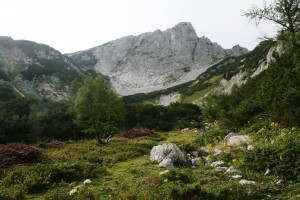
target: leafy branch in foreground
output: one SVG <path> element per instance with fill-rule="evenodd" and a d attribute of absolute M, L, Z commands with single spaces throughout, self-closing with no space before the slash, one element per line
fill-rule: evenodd
<path fill-rule="evenodd" d="M 283 29 L 288 31 L 290 34 L 290 38 L 292 42 L 294 48 L 298 46 L 300 42 L 297 42 L 297 29 L 299 29 L 300 23 L 300 0 L 273 0 L 273 2 L 269 4 L 267 4 L 265 0 L 262 7 L 263 8 L 258 7 L 257 5 L 253 5 L 248 11 L 244 13 L 244 16 L 250 20 L 250 21 L 254 21 L 256 25 L 263 21 L 269 21 L 273 22 L 278 25 L 280 25 Z"/>

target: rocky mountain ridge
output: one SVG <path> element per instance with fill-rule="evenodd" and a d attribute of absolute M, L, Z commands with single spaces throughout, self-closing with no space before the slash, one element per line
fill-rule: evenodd
<path fill-rule="evenodd" d="M 249 52 L 245 49 L 237 45 L 231 49 L 226 50 L 216 43 L 211 42 L 207 37 L 198 37 L 191 23 L 182 22 L 172 28 L 162 31 L 158 30 L 150 33 L 146 33 L 136 36 L 129 36 L 121 38 L 91 49 L 67 55 L 63 55 L 58 51 L 46 45 L 24 40 L 14 40 L 9 37 L 0 37 L 0 84 L 8 86 L 17 94 L 21 96 L 29 95 L 39 99 L 46 98 L 57 101 L 67 99 L 70 82 L 75 79 L 81 80 L 86 76 L 93 76 L 97 74 L 101 74 L 107 76 L 117 93 L 124 96 L 139 93 L 146 93 L 172 87 L 195 79 L 211 65 L 229 56 L 238 56 Z"/>
<path fill-rule="evenodd" d="M 14 40 L 9 37 L 0 37 L 0 83 L 10 86 L 19 94 L 23 96 L 28 94 L 37 98 L 48 98 L 56 101 L 66 99 L 68 98 L 68 86 L 69 82 L 75 79 L 79 79 L 85 75 L 72 62 L 68 57 L 63 55 L 58 51 L 46 45 L 40 44 L 34 42 L 22 40 Z"/>
<path fill-rule="evenodd" d="M 172 28 L 162 31 L 158 30 L 151 33 L 146 33 L 136 36 L 128 36 L 91 49 L 67 55 L 78 65 L 83 69 L 95 69 L 97 73 L 101 73 L 109 78 L 113 86 L 118 93 L 125 96 L 137 93 L 145 93 L 163 89 L 196 79 L 197 76 L 205 71 L 210 66 L 214 63 L 228 56 L 239 56 L 248 52 L 248 50 L 237 45 L 231 49 L 226 50 L 216 43 L 212 43 L 208 38 L 202 37 L 198 37 L 191 23 L 183 22 Z"/>

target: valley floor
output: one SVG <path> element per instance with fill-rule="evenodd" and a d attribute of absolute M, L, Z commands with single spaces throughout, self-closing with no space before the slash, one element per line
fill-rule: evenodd
<path fill-rule="evenodd" d="M 118 138 L 112 138 L 109 144 L 102 146 L 97 146 L 95 140 L 70 141 L 63 147 L 55 149 L 44 149 L 43 151 L 48 157 L 36 165 L 15 167 L 5 171 L 1 176 L 0 195 L 1 199 L 33 199 L 37 200 L 48 199 L 296 199 L 300 199 L 299 181 L 295 180 L 287 181 L 288 178 L 275 175 L 276 168 L 270 166 L 270 174 L 264 175 L 266 168 L 258 169 L 264 163 L 257 163 L 258 159 L 252 156 L 258 152 L 249 152 L 239 147 L 230 149 L 224 146 L 223 135 L 219 131 L 217 136 L 211 132 L 205 133 L 194 130 L 184 132 L 178 131 L 177 132 L 159 133 L 150 136 L 132 139 Z M 157 164 L 150 162 L 150 151 L 153 146 L 169 142 L 177 144 L 184 152 L 199 151 L 201 147 L 205 147 L 212 152 L 217 148 L 223 152 L 228 152 L 221 154 L 209 153 L 204 157 L 212 160 L 208 162 L 224 161 L 224 166 L 232 166 L 240 171 L 241 178 L 254 183 L 242 185 L 239 179 L 233 178 L 232 174 L 219 173 L 211 164 L 200 163 L 198 167 L 187 166 L 178 166 L 166 172 L 165 168 L 159 168 Z M 255 148 L 259 149 L 259 140 L 255 139 Z M 92 183 L 82 184 L 86 179 L 90 179 Z M 299 168 L 295 168 L 293 173 L 297 174 Z M 73 195 L 69 193 L 77 187 Z M 247 163 L 250 158 L 253 163 Z M 265 155 L 269 149 L 265 148 Z"/>

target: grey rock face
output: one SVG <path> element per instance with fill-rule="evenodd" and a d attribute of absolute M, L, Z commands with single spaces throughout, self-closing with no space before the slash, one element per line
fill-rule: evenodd
<path fill-rule="evenodd" d="M 37 98 L 41 98 L 45 97 L 56 101 L 68 98 L 68 81 L 81 77 L 82 75 L 76 66 L 72 63 L 70 59 L 54 49 L 46 45 L 40 44 L 34 42 L 22 40 L 14 40 L 8 37 L 0 37 L 0 83 L 12 85 L 21 96 L 28 94 Z"/>
<path fill-rule="evenodd" d="M 236 47 L 231 50 L 226 50 L 217 44 L 204 37 L 198 38 L 198 37 L 191 23 L 180 23 L 174 27 L 163 31 L 158 30 L 152 33 L 146 33 L 136 36 L 128 36 L 88 50 L 68 55 L 74 62 L 84 68 L 94 68 L 97 72 L 109 77 L 112 84 L 116 91 L 122 95 L 128 95 L 138 93 L 143 93 L 163 89 L 189 81 L 194 79 L 203 72 L 213 63 L 229 55 L 233 55 L 237 56 L 245 53 L 244 48 Z"/>
<path fill-rule="evenodd" d="M 235 57 L 237 57 L 241 55 L 243 55 L 249 52 L 246 48 L 241 47 L 238 45 L 235 46 L 231 49 L 227 50 L 227 53 Z"/>
<path fill-rule="evenodd" d="M 220 85 L 218 89 L 218 93 L 221 94 L 229 94 L 231 93 L 234 86 L 236 86 L 240 87 L 242 84 L 246 83 L 247 79 L 247 73 L 246 71 L 242 71 L 231 77 L 231 79 L 227 81 L 226 79 L 222 79 L 220 83 Z"/>
<path fill-rule="evenodd" d="M 183 164 L 187 162 L 186 159 L 185 155 L 179 148 L 176 144 L 170 143 L 164 143 L 166 144 L 155 146 L 153 147 L 150 153 L 150 160 L 159 164 L 160 167 L 166 168 L 170 168 L 174 167 L 174 164 Z"/>

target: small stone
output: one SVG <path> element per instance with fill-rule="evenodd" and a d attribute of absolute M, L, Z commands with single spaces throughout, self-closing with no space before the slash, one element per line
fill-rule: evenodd
<path fill-rule="evenodd" d="M 210 152 L 208 148 L 206 147 L 201 147 L 200 150 L 201 152 L 209 154 Z"/>
<path fill-rule="evenodd" d="M 232 175 L 234 176 L 230 176 L 235 179 L 239 179 L 243 177 L 240 175 Z"/>
<path fill-rule="evenodd" d="M 166 170 L 161 172 L 160 171 L 159 176 L 162 176 L 170 172 L 168 171 L 170 170 Z"/>
<path fill-rule="evenodd" d="M 211 159 L 212 160 L 210 156 L 206 156 L 208 157 L 205 157 L 205 161 L 207 164 L 211 163 Z"/>
<path fill-rule="evenodd" d="M 181 130 L 181 132 L 185 132 L 189 131 L 189 128 L 185 128 Z"/>
<path fill-rule="evenodd" d="M 195 158 L 199 156 L 199 152 L 197 151 L 191 151 L 190 154 Z"/>
<path fill-rule="evenodd" d="M 285 181 L 281 179 L 275 183 L 277 184 L 278 185 L 284 182 Z"/>
<path fill-rule="evenodd" d="M 225 174 L 229 174 L 240 173 L 240 171 L 236 169 L 235 170 L 232 166 L 230 167 L 229 167 L 225 173 Z"/>
<path fill-rule="evenodd" d="M 85 186 L 83 185 L 79 185 L 74 188 L 75 189 L 77 190 L 83 188 Z"/>
<path fill-rule="evenodd" d="M 86 179 L 83 183 L 85 184 L 83 185 L 91 184 L 93 182 L 89 179 Z"/>
<path fill-rule="evenodd" d="M 211 162 L 210 166 L 215 167 L 216 167 L 220 166 L 224 164 L 224 161 L 216 161 L 212 163 Z"/>
<path fill-rule="evenodd" d="M 242 185 L 254 185 L 257 183 L 254 181 L 250 181 L 244 179 L 240 180 L 239 184 L 240 183 Z"/>
<path fill-rule="evenodd" d="M 264 172 L 264 176 L 266 176 L 270 174 L 271 173 L 270 169 L 267 169 L 265 173 Z"/>
<path fill-rule="evenodd" d="M 223 151 L 219 149 L 215 148 L 214 150 L 213 148 L 213 152 L 214 154 L 212 155 L 216 156 L 221 155 L 219 154 L 223 153 Z"/>
<path fill-rule="evenodd" d="M 192 159 L 191 162 L 193 166 L 199 166 L 202 161 L 203 160 L 199 157 Z"/>
<path fill-rule="evenodd" d="M 247 148 L 248 151 L 252 151 L 256 148 L 252 145 L 248 145 Z"/>
<path fill-rule="evenodd" d="M 79 191 L 75 188 L 73 189 L 69 192 L 70 197 L 71 196 L 72 196 Z"/>
<path fill-rule="evenodd" d="M 224 173 L 228 170 L 228 167 L 219 167 L 215 168 L 216 173 L 217 172 Z"/>
<path fill-rule="evenodd" d="M 73 182 L 69 184 L 70 187 L 74 187 L 76 184 L 76 182 Z"/>

